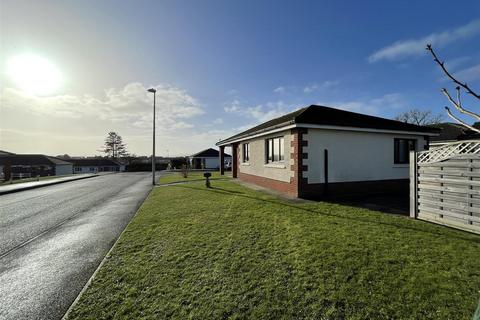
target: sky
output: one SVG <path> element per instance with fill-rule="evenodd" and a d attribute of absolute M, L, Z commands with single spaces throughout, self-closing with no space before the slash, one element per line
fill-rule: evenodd
<path fill-rule="evenodd" d="M 413 108 L 444 114 L 444 107 L 449 103 L 439 90 L 443 87 L 454 88 L 444 77 L 425 49 L 426 43 L 431 43 L 453 73 L 480 91 L 480 2 L 476 1 L 418 1 L 192 1 L 177 0 L 167 1 L 50 1 L 0 0 L 0 149 L 18 153 L 36 153 L 77 156 L 98 155 L 107 132 L 114 131 L 122 136 L 130 152 L 137 155 L 151 155 L 153 96 L 145 90 L 152 87 L 157 89 L 157 155 L 189 155 L 213 146 L 216 142 L 264 121 L 311 104 L 319 104 L 389 118 Z M 13 67 L 16 57 L 36 57 L 18 67 Z M 465 96 L 463 102 L 474 110 L 480 103 Z M 26 72 L 28 83 L 18 77 L 20 72 Z"/>

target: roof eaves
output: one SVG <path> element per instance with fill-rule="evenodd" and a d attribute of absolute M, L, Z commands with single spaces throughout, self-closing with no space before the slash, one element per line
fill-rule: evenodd
<path fill-rule="evenodd" d="M 228 143 L 234 141 L 239 141 L 247 139 L 252 136 L 253 136 L 266 132 L 284 127 L 294 124 L 295 124 L 295 119 L 291 120 L 283 123 L 260 129 L 256 131 L 250 132 L 246 134 L 242 135 L 235 135 L 227 139 L 223 140 L 220 141 L 216 143 L 216 146 L 220 146 Z"/>
<path fill-rule="evenodd" d="M 64 160 L 57 157 L 49 156 L 45 156 L 48 160 L 55 164 L 64 164 L 62 165 L 72 164 L 69 162 Z"/>

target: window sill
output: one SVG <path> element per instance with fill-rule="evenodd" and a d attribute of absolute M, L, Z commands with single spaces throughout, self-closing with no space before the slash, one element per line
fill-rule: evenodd
<path fill-rule="evenodd" d="M 268 163 L 264 165 L 265 167 L 274 168 L 279 168 L 283 169 L 287 167 L 286 166 L 284 163 Z"/>
<path fill-rule="evenodd" d="M 239 165 L 244 166 L 250 166 L 250 163 L 248 162 L 243 162 Z"/>

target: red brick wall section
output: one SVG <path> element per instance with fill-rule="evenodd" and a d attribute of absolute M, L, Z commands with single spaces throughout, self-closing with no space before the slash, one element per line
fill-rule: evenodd
<path fill-rule="evenodd" d="M 237 178 L 239 169 L 239 144 L 233 144 L 232 147 L 232 176 L 233 178 Z"/>
<path fill-rule="evenodd" d="M 291 184 L 294 184 L 296 189 L 295 197 L 302 197 L 302 191 L 308 184 L 307 178 L 303 178 L 303 174 L 302 173 L 308 170 L 308 166 L 303 164 L 303 159 L 308 159 L 308 154 L 303 152 L 303 146 L 308 146 L 308 141 L 304 140 L 303 135 L 308 133 L 308 129 L 304 128 L 295 128 L 290 131 L 293 136 L 293 141 L 290 143 L 293 148 L 293 153 L 291 153 L 291 159 L 294 159 L 294 163 L 291 167 L 292 172 L 293 170 L 294 175 L 291 179 Z"/>
<path fill-rule="evenodd" d="M 306 134 L 308 129 L 304 128 L 295 128 L 290 131 L 293 137 L 291 143 L 292 151 L 290 157 L 293 161 L 294 164 L 289 167 L 293 172 L 293 177 L 290 178 L 290 182 L 285 182 L 264 177 L 242 173 L 239 168 L 237 177 L 244 181 L 252 183 L 281 192 L 286 193 L 292 196 L 297 197 L 301 196 L 301 187 L 308 184 L 307 179 L 302 177 L 302 172 L 309 170 L 306 165 L 303 165 L 303 159 L 307 159 L 308 154 L 304 153 L 302 147 L 307 145 L 308 141 L 303 141 L 303 134 Z M 239 152 L 237 152 L 237 153 L 239 157 Z"/>
<path fill-rule="evenodd" d="M 240 180 L 251 183 L 270 189 L 288 194 L 297 197 L 297 189 L 295 184 L 290 183 L 259 176 L 247 174 L 245 173 L 239 172 L 238 176 Z"/>

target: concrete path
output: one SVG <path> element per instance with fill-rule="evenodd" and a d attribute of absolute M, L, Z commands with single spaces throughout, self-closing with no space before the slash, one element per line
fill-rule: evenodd
<path fill-rule="evenodd" d="M 0 196 L 0 265 L 0 319 L 60 319 L 69 307 L 125 227 L 131 219 L 151 189 L 151 173 L 119 173 L 44 187 Z"/>
<path fill-rule="evenodd" d="M 80 174 L 74 175 L 64 177 L 48 179 L 37 181 L 18 183 L 9 184 L 0 186 L 0 195 L 22 191 L 36 188 L 41 187 L 62 183 L 94 177 L 98 176 L 98 174 Z"/>

